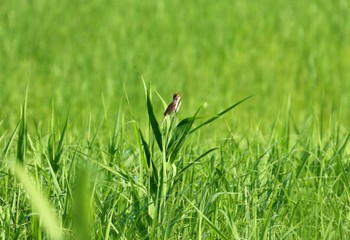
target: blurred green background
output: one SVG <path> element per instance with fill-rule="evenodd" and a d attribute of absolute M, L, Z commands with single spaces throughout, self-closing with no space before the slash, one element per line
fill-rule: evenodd
<path fill-rule="evenodd" d="M 289 1 L 285 0 L 245 1 L 181 1 L 177 0 L 161 1 L 138 1 L 134 0 L 104 1 L 46 1 L 42 0 L 24 1 L 3 0 L 0 4 L 0 115 L 5 127 L 14 127 L 20 117 L 20 106 L 23 101 L 25 88 L 28 84 L 28 117 L 40 122 L 49 122 L 52 102 L 63 120 L 70 106 L 70 124 L 77 127 L 90 116 L 93 122 L 100 122 L 106 114 L 113 118 L 121 106 L 128 113 L 123 86 L 126 87 L 134 114 L 141 122 L 146 119 L 145 98 L 139 72 L 166 101 L 170 101 L 173 93 L 179 91 L 184 94 L 180 113 L 181 118 L 191 115 L 203 104 L 207 106 L 201 113 L 205 115 L 214 113 L 251 94 L 256 96 L 225 117 L 220 129 L 226 129 L 225 123 L 247 130 L 259 126 L 263 129 L 272 125 L 280 111 L 284 109 L 289 101 L 291 113 L 297 124 L 314 114 L 327 123 L 332 112 L 342 112 L 339 122 L 347 127 L 350 123 L 349 99 L 350 95 L 350 4 L 345 0 Z M 161 119 L 164 108 L 160 100 L 154 95 L 155 111 Z"/>

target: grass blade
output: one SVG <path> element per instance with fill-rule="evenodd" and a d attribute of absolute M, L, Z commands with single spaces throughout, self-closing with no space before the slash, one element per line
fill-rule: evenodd
<path fill-rule="evenodd" d="M 59 161 L 63 152 L 63 145 L 65 137 L 66 131 L 68 124 L 69 114 L 68 112 L 66 119 L 62 132 L 60 138 L 56 153 L 55 158 L 55 163 L 57 164 Z M 57 172 L 57 169 L 56 170 Z"/>
<path fill-rule="evenodd" d="M 13 141 L 15 135 L 19 126 L 20 126 L 21 121 L 19 121 L 9 140 L 3 151 L 3 157 L 6 157 L 7 154 Z"/>
<path fill-rule="evenodd" d="M 187 166 L 180 170 L 176 176 L 176 178 L 177 178 L 183 174 L 186 170 L 192 166 L 201 159 L 213 151 L 219 149 L 217 148 L 212 148 L 201 155 L 193 161 L 187 165 Z"/>
<path fill-rule="evenodd" d="M 167 159 L 171 162 L 173 162 L 176 156 L 180 150 L 184 143 L 187 136 L 190 132 L 190 130 L 194 122 L 199 111 L 199 108 L 193 117 L 186 118 L 181 121 L 176 127 L 173 134 L 172 138 L 171 138 L 167 147 L 166 156 L 167 154 Z"/>
<path fill-rule="evenodd" d="M 24 102 L 22 107 L 21 114 L 20 126 L 18 134 L 17 151 L 17 160 L 22 163 L 24 162 L 25 158 L 26 151 L 27 145 L 27 120 L 26 116 L 27 100 L 27 88 L 26 91 Z"/>
<path fill-rule="evenodd" d="M 63 145 L 65 137 L 68 124 L 69 114 L 68 112 L 66 119 L 63 129 L 61 133 L 60 138 L 56 149 L 55 146 L 55 139 L 53 135 L 51 135 L 48 141 L 48 149 L 50 164 L 54 172 L 56 173 L 58 170 L 59 165 L 58 164 L 61 158 L 63 151 Z"/>
<path fill-rule="evenodd" d="M 90 195 L 92 190 L 90 184 L 91 175 L 87 169 L 84 166 L 77 174 L 75 181 L 73 196 L 73 217 L 74 221 L 73 224 L 74 230 L 74 234 L 77 239 L 91 239 L 91 231 L 89 231 L 91 224 L 92 219 L 91 212 L 92 208 L 91 197 Z"/>
<path fill-rule="evenodd" d="M 206 121 L 198 126 L 189 132 L 191 133 L 195 132 L 195 131 L 204 126 L 214 121 L 223 115 L 239 105 L 240 104 L 252 97 L 254 96 L 252 95 L 250 96 L 249 96 L 243 99 L 236 103 L 219 113 L 215 116 Z"/>
<path fill-rule="evenodd" d="M 150 98 L 150 94 L 148 91 L 147 98 L 147 107 L 149 119 L 154 135 L 157 143 L 161 151 L 163 151 L 162 142 L 162 136 L 159 127 L 159 125 L 154 114 L 153 107 Z"/>
<path fill-rule="evenodd" d="M 184 197 L 192 206 L 197 212 L 208 224 L 221 238 L 222 239 L 229 239 L 219 230 L 221 229 L 217 229 L 219 228 L 213 224 L 204 214 L 201 210 L 196 207 L 194 203 L 192 203 L 185 195 Z"/>
<path fill-rule="evenodd" d="M 143 147 L 144 153 L 146 157 L 147 161 L 148 167 L 150 170 L 150 188 L 152 196 L 156 196 L 157 192 L 158 179 L 157 170 L 157 169 L 154 163 L 151 158 L 151 154 L 147 142 L 146 142 L 140 129 L 139 130 L 141 140 Z"/>
<path fill-rule="evenodd" d="M 13 173 L 19 181 L 24 189 L 27 193 L 29 197 L 33 210 L 38 212 L 42 220 L 41 222 L 51 239 L 56 239 L 58 240 L 63 239 L 63 233 L 58 220 L 52 211 L 52 208 L 47 198 L 43 196 L 39 189 L 38 189 L 33 181 L 22 165 L 15 162 L 12 169 Z"/>

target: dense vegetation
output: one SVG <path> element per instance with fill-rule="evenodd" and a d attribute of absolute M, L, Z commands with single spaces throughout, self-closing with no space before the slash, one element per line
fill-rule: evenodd
<path fill-rule="evenodd" d="M 348 1 L 223 1 L 87 1 L 42 1 L 22 2 L 5 0 L 0 3 L 0 235 L 2 239 L 230 239 L 348 239 L 350 235 L 350 164 L 349 160 L 350 90 L 350 5 Z M 179 91 L 182 95 L 182 106 L 174 121 L 168 119 L 165 125 L 160 125 L 162 114 L 173 93 Z"/>

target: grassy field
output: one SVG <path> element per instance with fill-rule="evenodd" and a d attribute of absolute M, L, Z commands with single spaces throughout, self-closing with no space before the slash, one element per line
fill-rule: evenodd
<path fill-rule="evenodd" d="M 288 1 L 284 0 L 246 1 L 155 1 L 44 1 L 36 0 L 29 2 L 4 0 L 0 5 L 0 239 L 350 239 L 350 149 L 349 145 L 350 107 L 350 2 L 346 0 Z M 173 93 L 179 91 L 183 94 L 182 106 L 174 121 L 168 120 L 164 126 L 159 125 L 163 112 Z"/>

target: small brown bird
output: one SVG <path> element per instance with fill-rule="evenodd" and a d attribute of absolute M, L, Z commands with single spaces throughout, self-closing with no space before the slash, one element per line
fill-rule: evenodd
<path fill-rule="evenodd" d="M 172 115 L 178 112 L 179 109 L 181 104 L 181 98 L 180 93 L 175 93 L 173 96 L 173 100 L 168 106 L 164 113 L 164 117 L 162 121 L 162 125 L 163 124 L 167 116 Z"/>

